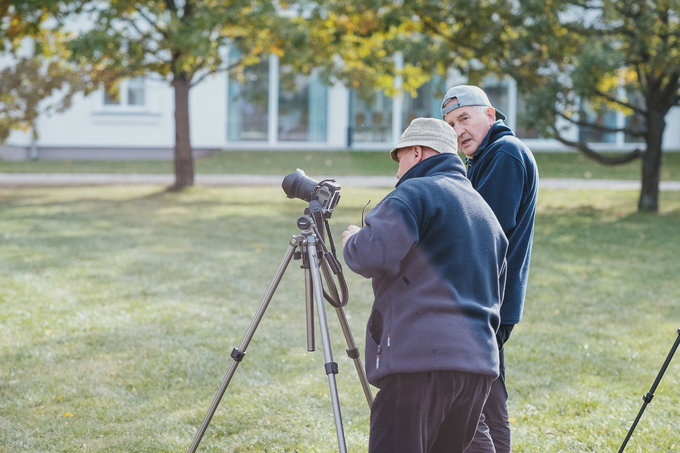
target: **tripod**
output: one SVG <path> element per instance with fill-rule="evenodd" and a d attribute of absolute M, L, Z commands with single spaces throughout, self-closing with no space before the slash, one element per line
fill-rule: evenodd
<path fill-rule="evenodd" d="M 680 343 L 680 329 L 677 330 L 678 335 L 673 346 L 672 346 L 670 351 L 650 390 L 643 398 L 644 402 L 625 439 L 618 452 L 619 453 L 623 452 L 629 440 L 647 405 L 651 402 L 654 395 L 654 392 L 667 368 Z"/>
<path fill-rule="evenodd" d="M 345 439 L 335 377 L 338 372 L 338 365 L 333 360 L 324 302 L 324 297 L 334 306 L 348 347 L 346 352 L 354 362 L 369 408 L 373 399 L 360 358 L 359 350 L 355 344 L 343 308 L 347 302 L 347 287 L 338 261 L 336 257 L 329 226 L 318 201 L 312 200 L 304 215 L 298 218 L 297 225 L 302 233 L 298 235 L 293 235 L 289 242 L 289 247 L 264 296 L 239 347 L 232 350 L 231 355 L 233 360 L 188 451 L 190 453 L 195 452 L 238 366 L 245 356 L 246 350 L 292 258 L 301 259 L 305 275 L 307 344 L 308 352 L 315 351 L 314 326 L 314 304 L 318 313 L 325 363 L 324 367 L 328 378 L 336 429 L 339 452 L 346 453 Z M 333 253 L 329 252 L 324 242 L 323 231 L 316 226 L 324 222 L 328 233 Z M 337 275 L 343 298 L 339 297 L 337 288 L 331 274 L 331 269 Z M 329 293 L 323 290 L 321 272 L 327 284 Z"/>

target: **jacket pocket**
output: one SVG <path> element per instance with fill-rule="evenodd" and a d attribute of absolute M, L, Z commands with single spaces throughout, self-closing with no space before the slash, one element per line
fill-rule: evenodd
<path fill-rule="evenodd" d="M 384 322 L 382 314 L 379 310 L 374 309 L 372 312 L 368 322 L 368 330 L 372 340 L 376 344 L 380 344 L 383 331 Z"/>

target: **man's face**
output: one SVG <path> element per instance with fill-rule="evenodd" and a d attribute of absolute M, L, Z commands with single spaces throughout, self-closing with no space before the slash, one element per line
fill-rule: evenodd
<path fill-rule="evenodd" d="M 495 113 L 494 109 L 490 107 L 485 109 L 478 106 L 468 106 L 464 107 L 460 107 L 448 113 L 444 118 L 447 123 L 452 126 L 457 136 L 458 149 L 470 158 L 475 153 L 491 127 L 495 120 Z M 457 98 L 453 98 L 449 103 L 453 102 L 457 102 Z"/>
<path fill-rule="evenodd" d="M 397 151 L 398 169 L 396 175 L 399 180 L 409 169 L 410 169 L 420 161 L 419 156 L 422 152 L 419 147 L 415 147 L 411 146 L 411 147 L 402 148 Z"/>

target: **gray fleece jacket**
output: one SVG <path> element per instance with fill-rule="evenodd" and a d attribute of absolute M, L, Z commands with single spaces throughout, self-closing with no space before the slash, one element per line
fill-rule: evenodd
<path fill-rule="evenodd" d="M 365 366 L 369 382 L 378 387 L 382 378 L 390 374 L 442 370 L 452 370 L 496 376 L 499 372 L 499 355 L 495 335 L 498 328 L 505 284 L 507 240 L 493 212 L 467 179 L 464 165 L 458 156 L 453 154 L 439 154 L 428 158 L 411 168 L 398 182 L 396 188 L 367 214 L 365 227 L 348 239 L 343 251 L 345 261 L 349 268 L 367 278 L 371 278 L 375 298 L 366 331 Z"/>

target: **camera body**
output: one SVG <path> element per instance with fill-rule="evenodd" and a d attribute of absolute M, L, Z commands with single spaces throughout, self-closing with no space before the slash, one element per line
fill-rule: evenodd
<path fill-rule="evenodd" d="M 325 211 L 332 211 L 338 204 L 340 197 L 340 192 L 341 186 L 331 179 L 323 180 L 316 185 L 313 199 L 318 200 Z"/>
<path fill-rule="evenodd" d="M 297 169 L 295 173 L 292 173 L 283 178 L 282 187 L 288 198 L 298 198 L 308 202 L 315 200 L 318 201 L 324 211 L 329 215 L 339 202 L 341 186 L 332 179 L 326 179 L 318 182 L 307 176 L 303 170 Z"/>

